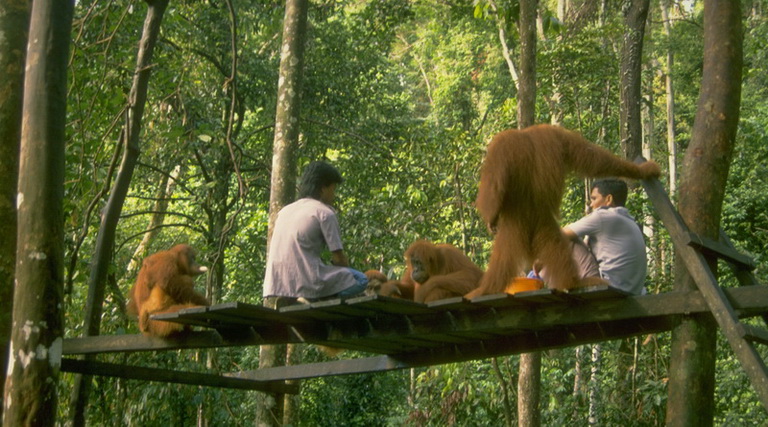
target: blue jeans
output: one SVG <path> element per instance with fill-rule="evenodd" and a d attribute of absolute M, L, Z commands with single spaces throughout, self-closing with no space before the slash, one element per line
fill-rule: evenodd
<path fill-rule="evenodd" d="M 355 269 L 347 267 L 348 269 L 353 275 L 357 282 L 356 284 L 336 294 L 336 296 L 341 297 L 348 297 L 357 295 L 362 293 L 366 288 L 368 284 L 368 280 L 364 273 Z"/>

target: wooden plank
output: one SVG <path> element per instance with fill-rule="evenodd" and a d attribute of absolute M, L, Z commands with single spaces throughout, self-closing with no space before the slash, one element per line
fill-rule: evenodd
<path fill-rule="evenodd" d="M 537 290 L 520 292 L 513 294 L 514 299 L 529 304 L 549 304 L 567 302 L 567 297 L 563 292 L 558 290 L 545 288 Z"/>
<path fill-rule="evenodd" d="M 278 323 L 292 323 L 290 318 L 281 315 L 279 311 L 262 305 L 244 303 L 242 302 L 231 302 L 213 305 L 209 307 L 207 312 L 215 314 L 224 322 L 231 318 L 235 323 L 248 322 L 253 325 L 266 325 Z"/>
<path fill-rule="evenodd" d="M 553 304 L 524 309 L 516 307 L 450 312 L 456 320 L 451 324 L 443 324 L 430 317 L 412 316 L 411 332 L 404 331 L 400 333 L 425 334 L 458 334 L 462 336 L 485 333 L 497 335 L 509 335 L 521 330 L 525 331 L 529 330 L 540 331 L 565 325 L 582 324 L 619 320 L 628 320 L 645 317 L 671 316 L 688 313 L 708 312 L 708 307 L 699 292 L 679 292 L 661 294 L 629 297 L 596 302 L 586 302 L 575 305 Z M 768 287 L 753 287 L 732 289 L 728 291 L 729 296 L 739 308 L 739 315 L 752 316 L 758 315 L 768 310 Z M 371 334 L 376 334 L 378 330 L 377 324 L 373 321 Z"/>
<path fill-rule="evenodd" d="M 332 309 L 323 309 L 335 306 L 342 306 L 341 300 L 336 299 L 327 301 L 319 302 L 308 304 L 299 304 L 291 305 L 280 308 L 280 313 L 298 321 L 328 321 L 348 319 L 350 316 L 338 313 Z"/>
<path fill-rule="evenodd" d="M 694 233 L 689 231 L 689 245 L 709 254 L 719 257 L 743 270 L 752 271 L 756 268 L 756 263 L 752 258 L 737 251 L 733 247 Z"/>
<path fill-rule="evenodd" d="M 437 345 L 419 337 L 415 337 L 410 333 L 412 323 L 409 316 L 384 314 L 369 318 L 350 319 L 341 321 L 323 322 L 317 322 L 310 324 L 295 325 L 294 329 L 304 342 L 334 347 L 384 354 Z M 388 336 L 383 338 L 377 333 L 372 333 L 374 320 L 378 329 L 388 331 Z"/>
<path fill-rule="evenodd" d="M 623 298 L 631 295 L 630 293 L 610 285 L 600 285 L 598 286 L 593 286 L 589 287 L 572 289 L 568 291 L 567 295 L 572 298 L 578 301 L 587 301 L 604 300 L 616 298 Z"/>
<path fill-rule="evenodd" d="M 427 305 L 408 300 L 397 298 L 386 297 L 378 295 L 369 295 L 360 297 L 352 298 L 345 301 L 348 305 L 371 310 L 380 313 L 387 314 L 404 315 L 425 314 L 433 311 Z"/>
<path fill-rule="evenodd" d="M 404 346 L 402 342 L 393 340 L 384 341 L 366 339 L 368 332 L 372 326 L 369 319 L 358 319 L 354 321 L 336 322 L 329 322 L 320 326 L 316 325 L 298 325 L 294 327 L 297 332 L 302 338 L 304 342 L 338 348 L 383 354 L 400 351 L 406 348 L 413 348 L 413 346 Z"/>
<path fill-rule="evenodd" d="M 468 300 L 462 297 L 452 297 L 449 298 L 433 301 L 426 303 L 429 308 L 438 311 L 459 310 L 474 309 L 479 308 Z"/>
<path fill-rule="evenodd" d="M 348 299 L 333 299 L 335 300 L 320 301 L 311 304 L 312 308 L 338 315 L 345 319 L 373 316 L 377 314 L 375 310 L 361 306 L 351 304 L 347 303 Z"/>
<path fill-rule="evenodd" d="M 751 270 L 747 270 L 736 264 L 728 262 L 730 263 L 727 263 L 729 267 L 741 284 L 743 286 L 749 286 L 760 285 Z M 725 245 L 726 245 L 734 250 L 736 250 L 730 239 L 721 227 L 720 232 L 720 241 Z"/>
<path fill-rule="evenodd" d="M 656 318 L 642 318 L 629 322 L 619 321 L 602 323 L 601 328 L 597 329 L 592 325 L 574 325 L 570 327 L 554 328 L 500 337 L 491 340 L 459 345 L 444 346 L 412 352 L 391 355 L 394 359 L 407 361 L 412 366 L 428 366 L 437 364 L 457 362 L 530 352 L 531 349 L 542 350 L 575 346 L 612 339 L 624 338 L 643 334 L 660 332 L 669 330 L 674 325 L 669 317 L 658 317 Z"/>
<path fill-rule="evenodd" d="M 175 313 L 156 314 L 151 316 L 152 319 L 215 328 L 225 324 L 232 325 L 261 326 L 290 323 L 294 323 L 294 320 L 286 316 L 281 316 L 279 311 L 264 306 L 237 302 L 231 302 L 207 307 L 197 307 L 185 309 Z"/>
<path fill-rule="evenodd" d="M 638 322 L 624 323 L 625 322 L 607 323 L 598 327 L 591 325 L 575 325 L 571 329 L 563 328 L 549 330 L 545 332 L 521 334 L 509 337 L 495 337 L 491 340 L 465 345 L 447 345 L 427 350 L 430 355 L 425 357 L 423 349 L 413 353 L 404 352 L 394 356 L 384 356 L 292 366 L 287 366 L 251 371 L 227 374 L 236 377 L 263 380 L 290 380 L 362 373 L 378 372 L 415 367 L 429 366 L 437 364 L 522 353 L 532 346 L 536 346 L 542 349 L 564 347 L 578 345 L 610 339 L 667 330 L 672 327 L 669 319 L 642 319 Z"/>
<path fill-rule="evenodd" d="M 156 351 L 163 351 L 194 348 L 203 348 L 226 347 L 250 345 L 259 345 L 269 343 L 252 331 L 236 339 L 225 339 L 218 331 L 207 331 L 191 332 L 182 336 L 171 337 L 166 339 L 141 335 L 117 335 L 68 338 L 64 339 L 62 351 L 64 355 L 105 353 L 116 352 Z"/>
<path fill-rule="evenodd" d="M 274 393 L 298 394 L 298 384 L 287 384 L 281 381 L 269 381 L 245 379 L 203 373 L 189 372 L 115 364 L 110 363 L 65 358 L 61 359 L 61 370 L 65 372 L 112 377 L 136 380 L 151 381 L 235 389 L 252 390 Z"/>
<path fill-rule="evenodd" d="M 387 354 L 420 348 L 431 347 L 439 345 L 430 340 L 414 335 L 413 322 L 410 316 L 385 316 L 374 319 L 368 319 L 368 327 L 355 329 L 353 336 L 346 336 L 339 326 L 342 322 L 335 322 L 328 338 L 331 343 L 337 342 L 368 346 L 375 352 Z M 381 351 L 374 351 L 377 347 Z"/>
<path fill-rule="evenodd" d="M 388 354 L 412 348 L 420 341 L 396 342 L 377 344 L 377 340 L 385 341 L 397 335 L 420 334 L 434 335 L 446 334 L 463 338 L 476 333 L 480 340 L 500 333 L 511 334 L 521 330 L 539 330 L 567 325 L 614 321 L 634 322 L 634 318 L 673 316 L 683 314 L 708 312 L 709 308 L 699 291 L 691 291 L 638 296 L 606 300 L 586 301 L 576 304 L 555 304 L 530 307 L 507 307 L 449 311 L 454 320 L 448 323 L 435 321 L 436 317 L 444 312 L 433 309 L 426 315 L 403 316 L 397 315 L 380 315 L 370 318 L 325 323 L 321 322 L 292 325 L 276 324 L 259 328 L 254 331 L 249 328 L 235 327 L 232 332 L 244 331 L 242 336 L 225 336 L 215 331 L 191 332 L 185 336 L 168 339 L 153 338 L 140 335 L 125 335 L 67 338 L 63 342 L 63 354 L 90 354 L 106 352 L 123 352 L 150 351 L 306 342 L 325 343 L 332 339 L 344 341 L 346 348 L 354 348 L 355 340 L 360 340 L 360 348 L 371 352 L 376 345 L 383 347 L 383 351 L 373 351 Z M 740 317 L 758 316 L 768 312 L 768 286 L 750 286 L 723 290 Z M 376 335 L 375 330 L 380 327 L 387 332 L 386 336 Z M 426 342 L 423 346 L 434 347 L 434 342 Z"/>
<path fill-rule="evenodd" d="M 520 299 L 516 299 L 513 295 L 505 293 L 500 293 L 496 294 L 482 295 L 472 299 L 470 303 L 483 307 L 502 307 L 523 306 L 526 304 Z"/>
<path fill-rule="evenodd" d="M 428 316 L 420 316 L 412 318 L 410 326 L 409 336 L 424 341 L 432 343 L 435 345 L 464 343 L 492 337 L 497 335 L 487 332 L 471 330 L 467 330 L 458 324 L 459 319 L 465 319 L 466 317 L 450 312 L 434 313 Z M 489 312 L 489 315 L 493 316 L 493 314 Z M 397 333 L 397 331 L 392 331 L 392 333 Z"/>
<path fill-rule="evenodd" d="M 751 382 L 764 407 L 768 410 L 768 368 L 760 355 L 755 348 L 743 339 L 741 325 L 734 310 L 710 269 L 703 255 L 692 247 L 682 244 L 689 239 L 688 228 L 669 200 L 660 182 L 656 179 L 642 181 L 645 190 L 657 211 L 689 273 L 696 283 L 718 324 L 723 332 Z"/>
<path fill-rule="evenodd" d="M 752 317 L 765 315 L 768 311 L 768 302 L 766 299 L 766 293 L 768 290 L 768 286 L 759 285 L 761 286 L 749 286 L 734 288 L 727 288 L 723 289 L 734 309 L 740 318 Z"/>
<path fill-rule="evenodd" d="M 752 325 L 746 324 L 742 324 L 742 336 L 749 341 L 758 343 L 763 344 L 768 344 L 768 330 Z"/>
<path fill-rule="evenodd" d="M 537 290 L 518 292 L 514 294 L 500 293 L 480 296 L 472 299 L 471 303 L 487 307 L 500 307 L 529 306 L 541 304 L 563 303 L 567 301 L 567 297 L 563 292 L 553 289 L 546 288 Z"/>
<path fill-rule="evenodd" d="M 466 343 L 492 337 L 496 337 L 514 331 L 516 326 L 502 325 L 498 323 L 499 313 L 492 309 L 457 312 L 434 313 L 430 315 L 412 316 L 407 318 L 407 323 L 399 324 L 391 318 L 377 319 L 371 319 L 372 326 L 364 336 L 358 337 L 373 342 L 400 342 L 403 348 L 399 351 L 409 351 L 420 348 L 425 349 L 453 343 Z M 526 316 L 523 311 L 518 310 L 519 316 Z M 387 354 L 394 353 L 390 350 Z"/>
<path fill-rule="evenodd" d="M 295 380 L 340 375 L 369 373 L 408 368 L 412 366 L 406 362 L 387 356 L 377 356 L 373 357 L 315 363 L 292 366 L 284 366 L 224 374 L 229 377 L 263 381 Z"/>
<path fill-rule="evenodd" d="M 161 321 L 167 321 L 192 326 L 212 327 L 210 320 L 206 314 L 208 309 L 207 307 L 195 307 L 172 313 L 163 313 L 150 315 L 150 319 Z M 186 316 L 181 315 L 183 311 Z"/>

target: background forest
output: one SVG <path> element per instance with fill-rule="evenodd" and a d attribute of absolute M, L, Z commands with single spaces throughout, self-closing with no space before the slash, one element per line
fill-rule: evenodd
<path fill-rule="evenodd" d="M 377 268 L 396 278 L 403 270 L 403 251 L 415 238 L 451 243 L 464 250 L 479 266 L 486 266 L 492 241 L 473 206 L 485 146 L 494 133 L 516 126 L 517 33 L 515 0 L 314 0 L 310 2 L 301 103 L 298 169 L 312 160 L 327 159 L 341 170 L 345 178 L 338 199 L 343 237 L 352 265 L 359 269 Z M 194 245 L 211 271 L 197 281 L 214 302 L 260 303 L 265 263 L 278 72 L 285 2 L 280 0 L 170 1 L 155 51 L 139 146 L 141 153 L 118 225 L 101 320 L 102 334 L 138 333 L 125 311 L 126 298 L 143 256 L 184 241 Z M 100 218 L 124 150 L 120 135 L 146 9 L 145 3 L 81 0 L 76 3 L 69 62 L 65 198 L 65 337 L 83 336 L 88 282 Z M 514 418 L 518 356 L 386 373 L 308 380 L 302 384 L 297 425 L 497 425 Z M 619 58 L 624 28 L 621 2 L 576 0 L 539 2 L 536 122 L 560 123 L 620 155 L 619 116 Z M 663 425 L 670 340 L 668 333 L 544 353 L 542 371 L 542 425 Z M 644 40 L 642 98 L 644 152 L 665 168 L 664 182 L 674 199 L 677 167 L 689 141 L 702 72 L 702 2 L 652 0 Z M 744 50 L 743 92 L 736 151 L 731 168 L 722 224 L 737 247 L 756 258 L 758 280 L 768 280 L 768 171 L 768 0 L 743 0 Z M 86 420 L 95 425 L 252 425 L 259 393 L 95 377 Z M 768 419 L 730 347 L 718 344 L 715 422 L 719 425 L 764 425 Z M 194 371 L 227 372 L 256 369 L 260 350 L 255 348 L 102 355 L 102 361 Z M 648 292 L 671 291 L 674 257 L 663 229 L 654 229 L 651 209 L 638 189 L 627 203 L 636 217 L 647 222 L 651 257 Z M 585 204 L 585 183 L 574 179 L 569 185 L 561 217 L 565 224 L 582 216 Z M 61 374 L 59 419 L 71 419 L 72 374 Z M 314 347 L 301 348 L 304 362 L 328 359 Z"/>

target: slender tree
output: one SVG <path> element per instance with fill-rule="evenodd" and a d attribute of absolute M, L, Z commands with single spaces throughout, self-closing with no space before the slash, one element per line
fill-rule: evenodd
<path fill-rule="evenodd" d="M 5 384 L 11 329 L 17 230 L 16 201 L 23 93 L 24 64 L 28 31 L 30 2 L 25 0 L 0 2 L 0 77 L 0 93 L 4 94 L 0 99 L 0 386 Z M 0 421 L 3 413 L 2 395 L 0 393 Z"/>
<path fill-rule="evenodd" d="M 537 0 L 520 0 L 520 11 L 519 28 L 521 44 L 520 63 L 520 77 L 518 87 L 518 106 L 517 115 L 519 128 L 523 128 L 533 125 L 535 121 L 536 82 L 536 44 Z M 542 356 L 541 352 L 521 354 L 520 359 L 520 370 L 518 380 L 518 426 L 540 426 L 541 363 Z"/>
<path fill-rule="evenodd" d="M 270 242 L 278 212 L 295 198 L 297 168 L 295 154 L 299 139 L 300 94 L 303 70 L 308 8 L 308 0 L 286 0 L 280 63 L 273 150 L 268 236 Z M 283 425 L 284 407 L 285 396 L 265 394 L 257 406 L 257 423 L 261 426 Z M 285 364 L 285 346 L 262 346 L 260 350 L 260 369 Z M 264 304 L 269 307 L 277 308 L 278 300 L 274 298 L 266 298 Z M 289 398 L 287 418 L 291 418 L 296 412 L 290 409 L 291 404 Z"/>
<path fill-rule="evenodd" d="M 181 165 L 176 165 L 169 174 L 162 174 L 157 189 L 155 197 L 156 200 L 152 209 L 152 215 L 144 233 L 141 241 L 135 250 L 127 269 L 127 277 L 135 277 L 141 267 L 142 259 L 148 255 L 148 249 L 154 239 L 158 234 L 165 220 L 166 211 L 168 208 L 168 203 L 173 194 L 178 179 L 181 174 Z"/>
<path fill-rule="evenodd" d="M 506 31 L 507 23 L 503 16 L 504 15 L 503 11 L 497 5 L 495 0 L 489 0 L 488 3 L 496 18 L 498 30 L 498 36 L 502 49 L 502 54 L 504 58 L 511 77 L 517 87 L 520 76 L 512 57 L 512 50 L 509 46 L 508 39 Z"/>
<path fill-rule="evenodd" d="M 690 143 L 683 159 L 679 191 L 679 212 L 692 232 L 718 241 L 726 183 L 733 154 L 740 110 L 743 57 L 743 41 L 740 2 L 727 0 L 704 0 L 704 44 L 702 81 Z M 714 383 L 717 327 L 709 316 L 684 315 L 672 333 L 672 346 L 670 359 L 667 413 L 667 426 L 713 425 Z M 679 258 L 676 263 L 675 291 L 696 290 L 696 286 Z M 709 263 L 716 275 L 716 259 Z"/>
<path fill-rule="evenodd" d="M 641 155 L 642 151 L 641 100 L 642 55 L 643 41 L 650 0 L 625 0 L 624 8 L 625 26 L 626 27 L 622 46 L 620 72 L 620 114 L 621 144 L 624 156 L 630 159 L 634 159 Z"/>
<path fill-rule="evenodd" d="M 56 417 L 57 390 L 63 335 L 63 316 L 62 312 L 64 219 L 63 212 L 66 104 L 66 72 L 74 2 L 41 0 L 33 2 L 29 27 L 29 40 L 36 40 L 27 49 L 19 166 L 18 199 L 18 235 L 16 257 L 16 288 L 14 294 L 10 357 L 5 389 L 3 426 L 35 425 L 54 425 Z"/>
<path fill-rule="evenodd" d="M 620 130 L 621 146 L 624 156 L 631 160 L 642 155 L 643 136 L 642 127 L 642 56 L 646 23 L 649 9 L 650 0 L 625 0 L 623 6 L 625 27 L 620 60 Z M 630 385 L 625 378 L 625 373 L 630 371 L 631 355 L 631 346 L 629 340 L 621 340 L 618 351 L 617 372 L 621 385 L 617 390 L 619 397 L 617 401 L 624 411 L 631 411 Z"/>
<path fill-rule="evenodd" d="M 86 306 L 84 327 L 86 335 L 93 336 L 99 334 L 101 322 L 102 308 L 109 269 L 112 262 L 116 228 L 140 153 L 139 138 L 151 71 L 153 54 L 163 17 L 169 0 L 147 0 L 148 7 L 138 53 L 136 67 L 129 97 L 124 127 L 121 133 L 121 142 L 124 147 L 121 165 L 106 205 L 103 211 L 90 273 Z M 73 421 L 75 426 L 85 425 L 85 415 L 90 387 L 90 376 L 77 375 L 72 395 Z"/>
<path fill-rule="evenodd" d="M 674 64 L 674 51 L 669 47 L 667 47 L 666 58 L 666 72 L 664 76 L 666 92 L 666 112 L 667 118 L 666 122 L 667 134 L 668 158 L 669 191 L 671 196 L 674 196 L 677 190 L 677 145 L 675 139 L 675 123 L 674 114 L 675 110 L 674 89 L 672 75 L 672 71 Z M 672 38 L 667 0 L 662 0 L 660 3 L 662 21 L 664 32 L 668 40 Z"/>

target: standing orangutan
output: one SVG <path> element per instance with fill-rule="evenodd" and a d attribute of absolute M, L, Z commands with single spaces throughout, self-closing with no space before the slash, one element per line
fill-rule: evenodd
<path fill-rule="evenodd" d="M 498 133 L 489 144 L 482 168 L 476 206 L 481 216 L 495 236 L 490 262 L 479 288 L 465 296 L 469 298 L 485 294 L 501 293 L 513 278 L 521 275 L 538 259 L 548 270 L 550 277 L 549 287 L 561 290 L 605 282 L 598 278 L 579 280 L 568 245 L 558 223 L 561 202 L 567 174 L 573 172 L 585 177 L 621 177 L 637 179 L 646 179 L 660 176 L 660 167 L 652 161 L 636 164 L 622 159 L 603 148 L 591 143 L 575 132 L 551 125 L 538 125 L 519 130 L 509 130 Z"/>
<path fill-rule="evenodd" d="M 405 251 L 406 269 L 401 281 L 389 281 L 381 285 L 379 294 L 387 296 L 397 296 L 419 302 L 428 302 L 456 296 L 462 296 L 478 286 L 483 273 L 464 253 L 452 245 L 448 244 L 436 244 L 423 240 L 417 240 Z"/>
<path fill-rule="evenodd" d="M 186 329 L 184 325 L 163 321 L 151 320 L 150 315 L 154 314 L 175 312 L 185 308 L 204 305 L 209 305 L 208 299 L 194 290 L 194 277 L 207 271 L 208 267 L 197 265 L 195 249 L 185 244 L 179 244 L 168 250 L 158 252 L 144 259 L 135 284 L 130 292 L 130 300 L 128 306 L 128 312 L 133 315 L 138 315 L 139 327 L 142 333 L 153 336 L 165 337 Z"/>

